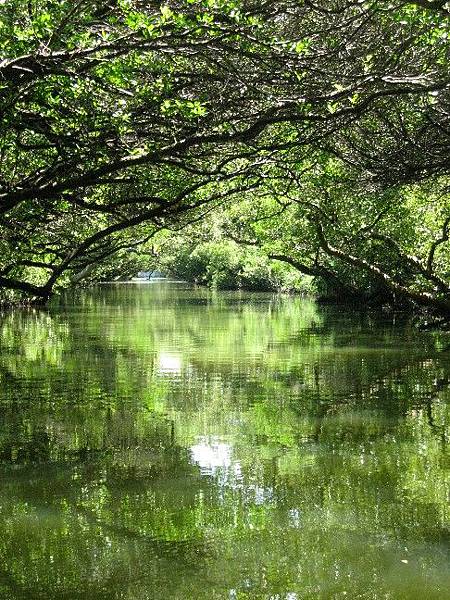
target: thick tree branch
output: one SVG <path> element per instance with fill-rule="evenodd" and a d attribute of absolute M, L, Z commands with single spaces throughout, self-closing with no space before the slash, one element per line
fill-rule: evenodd
<path fill-rule="evenodd" d="M 445 219 L 442 228 L 442 232 L 440 237 L 432 243 L 429 252 L 427 260 L 427 265 L 426 269 L 429 274 L 433 274 L 433 265 L 436 251 L 440 245 L 448 241 L 449 239 L 450 216 Z"/>
<path fill-rule="evenodd" d="M 318 220 L 315 220 L 316 229 L 319 242 L 322 249 L 326 254 L 337 258 L 348 264 L 356 267 L 368 273 L 378 280 L 389 290 L 394 294 L 404 299 L 412 301 L 422 306 L 434 308 L 446 313 L 450 313 L 450 298 L 446 299 L 442 299 L 428 292 L 420 292 L 405 286 L 395 281 L 391 276 L 384 272 L 377 266 L 364 259 L 358 257 L 332 246 L 326 239 L 322 225 Z"/>

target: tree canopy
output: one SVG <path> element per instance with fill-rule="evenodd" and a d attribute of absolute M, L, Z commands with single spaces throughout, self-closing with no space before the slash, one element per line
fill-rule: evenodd
<path fill-rule="evenodd" d="M 3 298 L 28 297 L 45 301 L 57 288 L 89 279 L 100 264 L 120 272 L 140 250 L 147 251 L 155 235 L 204 220 L 214 209 L 222 211 L 224 235 L 243 243 L 257 245 L 269 257 L 281 259 L 335 288 L 357 291 L 364 297 L 376 290 L 384 299 L 396 297 L 449 312 L 450 296 L 447 264 L 450 107 L 449 94 L 449 3 L 437 1 L 403 2 L 328 0 L 317 4 L 307 0 L 174 0 L 169 2 L 13 0 L 0 3 L 0 287 Z"/>

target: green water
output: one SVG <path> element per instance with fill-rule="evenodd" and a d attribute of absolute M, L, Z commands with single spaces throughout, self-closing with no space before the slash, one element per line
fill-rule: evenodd
<path fill-rule="evenodd" d="M 182 284 L 162 284 L 105 286 L 73 296 L 47 310 L 7 312 L 0 316 L 0 599 L 249 599 L 298 600 L 302 598 L 450 598 L 450 389 L 450 335 L 419 333 L 407 324 L 361 315 L 296 298 L 193 290 Z"/>

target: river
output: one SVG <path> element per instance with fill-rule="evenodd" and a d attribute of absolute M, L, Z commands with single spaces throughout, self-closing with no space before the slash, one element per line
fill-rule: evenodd
<path fill-rule="evenodd" d="M 44 310 L 10 310 L 0 316 L 0 599 L 160 600 L 245 599 L 287 600 L 342 598 L 442 599 L 450 597 L 450 390 L 449 333 L 418 333 L 406 320 L 362 314 L 343 308 L 317 306 L 314 302 L 296 297 L 203 290 L 179 283 L 106 285 L 67 296 Z"/>

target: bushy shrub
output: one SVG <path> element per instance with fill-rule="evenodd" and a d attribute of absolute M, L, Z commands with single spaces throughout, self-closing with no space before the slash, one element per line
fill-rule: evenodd
<path fill-rule="evenodd" d="M 159 263 L 159 268 L 167 273 L 187 280 L 219 289 L 240 289 L 260 291 L 298 291 L 310 294 L 313 290 L 311 279 L 302 275 L 287 265 L 270 260 L 264 253 L 255 248 L 242 247 L 229 240 L 220 240 L 209 242 L 202 242 L 192 248 L 174 243 L 163 251 Z"/>

